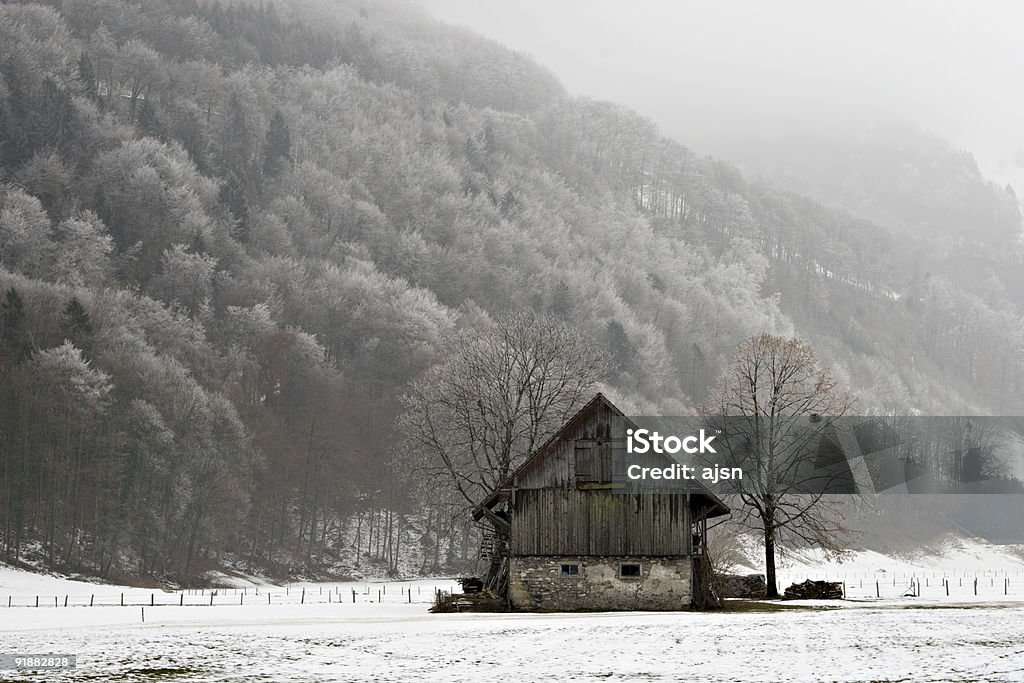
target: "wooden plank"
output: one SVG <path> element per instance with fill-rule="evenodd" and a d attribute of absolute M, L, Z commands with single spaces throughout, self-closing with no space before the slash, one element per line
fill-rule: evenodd
<path fill-rule="evenodd" d="M 499 516 L 489 508 L 485 507 L 481 508 L 482 512 L 494 526 L 498 532 L 508 535 L 511 531 L 511 525 L 509 521 Z"/>
<path fill-rule="evenodd" d="M 691 549 L 689 522 L 684 494 L 623 495 L 607 491 L 593 491 L 569 489 L 537 489 L 517 491 L 517 511 L 513 518 L 511 539 L 514 553 L 528 555 L 625 555 L 636 554 L 659 555 L 688 555 Z"/>

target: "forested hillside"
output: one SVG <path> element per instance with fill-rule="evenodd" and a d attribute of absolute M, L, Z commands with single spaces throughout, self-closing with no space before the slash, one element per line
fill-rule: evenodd
<path fill-rule="evenodd" d="M 939 274 L 995 303 L 1002 298 L 1024 311 L 1024 261 L 1021 250 L 1022 232 L 1019 200 L 1013 186 L 999 186 L 983 176 L 970 152 L 953 149 L 948 143 L 910 124 L 878 123 L 855 134 L 839 135 L 816 134 L 790 135 L 774 142 L 748 141 L 730 146 L 730 154 L 753 174 L 763 176 L 778 186 L 832 204 L 844 206 L 856 214 L 888 227 L 903 244 L 900 250 L 908 283 L 927 274 Z"/>
<path fill-rule="evenodd" d="M 393 422 L 407 384 L 444 358 L 451 335 L 513 307 L 558 315 L 585 333 L 615 361 L 606 385 L 625 408 L 673 415 L 694 410 L 738 342 L 761 331 L 806 337 L 867 412 L 1018 413 L 1024 410 L 1024 321 L 997 269 L 991 291 L 906 267 L 916 246 L 896 227 L 747 180 L 729 164 L 697 157 L 625 107 L 568 97 L 553 77 L 529 59 L 398 3 L 300 0 L 279 3 L 184 0 L 56 0 L 0 4 L 0 511 L 3 557 L 104 574 L 143 573 L 184 579 L 227 559 L 271 571 L 315 571 L 339 560 L 399 569 L 401 555 L 414 552 L 425 570 L 455 560 L 466 551 L 469 528 L 434 491 L 422 492 L 390 465 Z M 960 200 L 943 193 L 928 210 L 958 206 L 966 217 L 999 216 L 984 226 L 1010 255 L 1020 209 L 995 193 Z"/>

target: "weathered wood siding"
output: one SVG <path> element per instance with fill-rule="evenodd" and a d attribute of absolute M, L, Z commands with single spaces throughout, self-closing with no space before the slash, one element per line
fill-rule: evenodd
<path fill-rule="evenodd" d="M 690 555 L 691 533 L 686 494 L 666 493 L 637 495 L 617 494 L 609 490 L 567 488 L 520 489 L 516 492 L 512 524 L 511 547 L 514 555 L 569 555 L 592 556 L 635 555 Z"/>
<path fill-rule="evenodd" d="M 558 556 L 603 557 L 628 556 L 663 557 L 687 557 L 691 555 L 691 513 L 688 509 L 689 497 L 682 491 L 646 492 L 641 495 L 624 493 L 620 473 L 613 473 L 613 462 L 624 455 L 626 422 L 620 413 L 604 401 L 598 401 L 567 424 L 556 440 L 548 444 L 531 464 L 520 471 L 510 483 L 511 523 L 510 551 L 514 557 L 545 557 Z"/>
<path fill-rule="evenodd" d="M 577 483 L 577 454 L 587 463 L 580 471 L 580 483 L 611 482 L 613 449 L 625 449 L 625 434 L 621 433 L 623 424 L 621 418 L 604 403 L 600 403 L 550 446 L 551 452 L 519 474 L 512 485 L 519 489 L 534 489 L 554 487 L 575 487 Z"/>

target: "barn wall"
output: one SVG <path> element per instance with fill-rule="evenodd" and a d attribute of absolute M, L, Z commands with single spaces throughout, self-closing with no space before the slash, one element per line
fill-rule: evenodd
<path fill-rule="evenodd" d="M 527 489 L 554 487 L 575 487 L 577 483 L 576 472 L 576 448 L 591 449 L 590 457 L 595 464 L 596 480 L 610 482 L 612 466 L 612 448 L 625 448 L 625 435 L 613 433 L 621 430 L 623 424 L 617 413 L 603 403 L 598 403 L 578 420 L 557 440 L 548 447 L 552 450 L 518 475 L 513 483 L 516 488 Z"/>
<path fill-rule="evenodd" d="M 691 529 L 686 495 L 670 493 L 634 495 L 616 494 L 609 490 L 558 489 L 517 490 L 512 525 L 511 546 L 515 555 L 579 555 L 602 556 L 633 555 L 691 555 Z"/>
<path fill-rule="evenodd" d="M 692 562 L 690 557 L 621 556 L 617 557 L 543 556 L 518 556 L 511 558 L 509 596 L 513 608 L 518 610 L 585 611 L 649 610 L 658 611 L 689 609 L 691 604 Z M 619 578 L 620 562 L 640 563 L 641 578 Z M 561 577 L 561 564 L 579 564 L 578 576 Z"/>

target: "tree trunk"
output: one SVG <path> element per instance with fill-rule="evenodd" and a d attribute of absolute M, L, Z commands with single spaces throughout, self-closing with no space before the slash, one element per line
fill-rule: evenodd
<path fill-rule="evenodd" d="M 766 576 L 767 587 L 766 598 L 778 598 L 779 594 L 776 579 L 775 547 L 774 530 L 766 527 L 764 536 L 765 544 L 765 554 Z"/>

